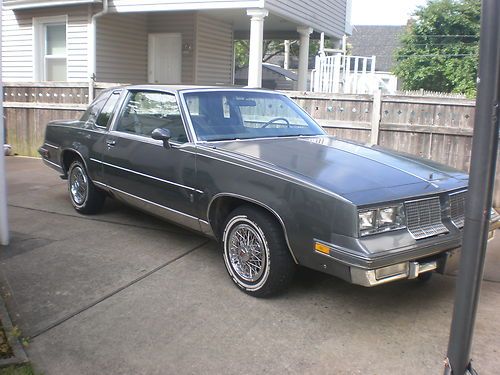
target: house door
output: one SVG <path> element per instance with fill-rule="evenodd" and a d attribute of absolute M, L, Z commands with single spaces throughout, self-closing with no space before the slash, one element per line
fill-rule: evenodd
<path fill-rule="evenodd" d="M 156 33 L 148 35 L 148 79 L 149 83 L 175 84 L 181 83 L 182 49 L 182 37 L 180 33 Z"/>

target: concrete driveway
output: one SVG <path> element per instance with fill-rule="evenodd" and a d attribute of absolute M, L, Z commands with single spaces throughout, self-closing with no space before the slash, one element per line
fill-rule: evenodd
<path fill-rule="evenodd" d="M 67 195 L 65 182 L 37 159 L 8 157 L 7 161 L 9 205 L 12 245 L 1 248 L 0 256 L 3 291 L 13 320 L 32 341 L 27 351 L 37 370 L 47 374 L 342 374 L 442 374 L 453 304 L 455 277 L 436 275 L 427 285 L 413 280 L 371 289 L 350 285 L 335 278 L 302 269 L 288 293 L 271 299 L 254 299 L 237 290 L 227 276 L 216 243 L 166 223 L 155 219 L 110 200 L 101 214 L 92 217 L 79 215 L 72 208 Z M 497 374 L 500 367 L 500 283 L 500 241 L 490 243 L 486 280 L 483 284 L 474 345 L 475 367 L 483 374 Z"/>

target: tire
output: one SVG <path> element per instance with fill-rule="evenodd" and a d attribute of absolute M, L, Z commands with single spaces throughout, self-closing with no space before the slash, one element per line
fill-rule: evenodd
<path fill-rule="evenodd" d="M 240 206 L 230 213 L 225 223 L 221 242 L 224 262 L 229 275 L 238 288 L 246 293 L 255 297 L 266 297 L 285 290 L 293 279 L 296 267 L 289 250 L 281 227 L 274 217 L 262 209 L 246 206 Z"/>
<path fill-rule="evenodd" d="M 98 212 L 102 209 L 106 195 L 93 184 L 88 175 L 84 165 L 79 159 L 72 162 L 68 171 L 68 190 L 71 202 L 76 211 L 83 214 L 94 214 Z"/>

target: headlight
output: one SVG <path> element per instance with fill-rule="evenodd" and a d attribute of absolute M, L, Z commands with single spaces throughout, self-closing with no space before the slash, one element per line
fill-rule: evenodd
<path fill-rule="evenodd" d="M 375 211 L 367 211 L 363 212 L 359 212 L 359 227 L 360 231 L 365 231 L 373 229 L 375 226 Z"/>
<path fill-rule="evenodd" d="M 404 208 L 403 204 L 399 204 L 391 206 L 378 208 L 374 209 L 367 209 L 359 210 L 358 212 L 359 232 L 360 236 L 365 236 L 371 234 L 400 229 L 405 228 L 405 221 Z"/>

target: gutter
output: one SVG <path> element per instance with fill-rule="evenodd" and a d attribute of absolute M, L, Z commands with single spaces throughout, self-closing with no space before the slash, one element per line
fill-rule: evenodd
<path fill-rule="evenodd" d="M 88 65 L 89 63 L 88 72 L 89 85 L 88 98 L 90 104 L 94 99 L 94 86 L 96 78 L 96 58 L 97 50 L 96 46 L 97 26 L 97 18 L 98 18 L 108 13 L 108 0 L 103 0 L 103 7 L 101 11 L 95 14 L 90 17 L 90 25 L 88 39 Z M 89 9 L 89 17 L 92 11 L 92 7 L 90 4 Z"/>

